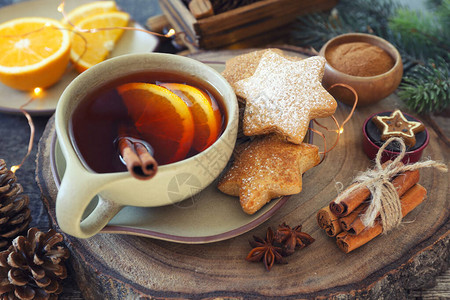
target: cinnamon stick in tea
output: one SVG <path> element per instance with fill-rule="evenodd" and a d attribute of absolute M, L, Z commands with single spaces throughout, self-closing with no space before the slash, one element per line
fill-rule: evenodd
<path fill-rule="evenodd" d="M 399 197 L 401 197 L 414 185 L 419 182 L 420 176 L 420 170 L 415 170 L 413 171 L 407 171 L 398 175 L 393 179 L 392 183 L 396 190 Z M 351 218 L 347 219 L 347 217 L 341 218 L 340 223 L 341 227 L 345 230 L 354 235 L 362 232 L 366 227 L 363 223 L 361 217 L 368 205 L 362 204 L 363 208 L 359 212 L 350 224 Z M 348 217 L 354 214 L 356 210 L 348 216 Z"/>
<path fill-rule="evenodd" d="M 158 168 L 158 164 L 149 151 L 152 148 L 146 142 L 138 138 L 139 134 L 134 126 L 130 124 L 120 123 L 118 129 L 118 134 L 117 145 L 120 155 L 130 174 L 134 177 L 141 180 L 148 180 L 155 176 Z"/>
<path fill-rule="evenodd" d="M 383 232 L 383 228 L 381 222 L 377 221 L 374 226 L 365 228 L 360 234 L 356 235 L 349 234 L 348 232 L 342 232 L 336 236 L 336 241 L 338 246 L 343 252 L 348 253 L 361 246 L 365 244 Z M 421 203 L 426 197 L 427 192 L 425 188 L 419 184 L 416 184 L 405 193 L 400 199 L 401 203 L 402 215 L 404 217 Z"/>
<path fill-rule="evenodd" d="M 355 190 L 349 195 L 338 203 L 332 201 L 329 205 L 332 213 L 339 217 L 347 216 L 369 197 L 371 193 L 368 188 L 364 186 Z M 393 162 L 389 160 L 382 164 L 382 168 L 384 168 L 389 164 Z M 350 185 L 347 190 L 354 187 L 357 183 L 353 183 L 355 184 Z M 400 161 L 399 165 L 400 164 L 404 165 Z"/>
<path fill-rule="evenodd" d="M 317 216 L 317 220 L 319 227 L 325 230 L 326 234 L 331 237 L 335 236 L 342 231 L 341 226 L 340 226 L 338 217 L 333 214 L 330 210 L 329 206 L 328 205 L 318 211 Z"/>

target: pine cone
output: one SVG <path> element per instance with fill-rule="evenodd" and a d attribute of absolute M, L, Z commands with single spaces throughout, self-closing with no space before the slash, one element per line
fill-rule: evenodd
<path fill-rule="evenodd" d="M 22 186 L 16 182 L 16 177 L 14 173 L 7 169 L 5 161 L 0 158 L 0 251 L 5 249 L 9 246 L 11 241 L 17 236 L 25 233 L 31 221 L 31 213 L 28 207 L 29 201 L 29 196 L 22 194 L 23 190 Z"/>
<path fill-rule="evenodd" d="M 46 233 L 40 231 L 36 228 L 30 228 L 26 236 L 19 236 L 14 239 L 11 246 L 7 250 L 0 252 L 0 299 L 57 299 L 57 295 L 62 292 L 62 288 L 61 281 L 67 277 L 67 272 L 64 262 L 69 256 L 69 250 L 63 246 L 55 245 L 63 241 L 62 235 L 51 229 Z"/>

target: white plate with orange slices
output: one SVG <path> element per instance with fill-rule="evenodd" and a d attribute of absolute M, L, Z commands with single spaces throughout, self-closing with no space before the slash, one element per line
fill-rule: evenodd
<path fill-rule="evenodd" d="M 62 77 L 56 74 L 51 75 L 58 78 L 56 83 L 46 88 L 37 89 L 34 93 L 33 82 L 28 83 L 27 92 L 6 85 L 0 82 L 0 112 L 13 113 L 20 113 L 21 106 L 26 104 L 24 109 L 32 115 L 51 115 L 55 111 L 58 100 L 67 85 L 81 72 L 100 58 L 91 56 L 88 51 L 79 57 L 85 48 L 83 39 L 69 30 L 57 30 L 63 35 L 68 34 L 71 40 L 71 60 L 77 63 L 67 63 L 62 59 L 56 59 L 55 64 L 65 66 Z M 127 14 L 120 12 L 113 1 L 96 2 L 88 0 L 64 1 L 64 10 L 73 22 L 83 28 L 97 28 L 125 26 L 143 29 L 139 24 L 127 19 Z M 126 30 L 121 35 L 117 34 L 117 30 L 103 30 L 93 34 L 84 34 L 88 44 L 92 47 L 102 47 L 95 44 L 99 41 L 112 50 L 106 49 L 97 49 L 92 53 L 108 58 L 130 53 L 141 53 L 152 52 L 158 44 L 158 38 L 142 31 Z M 17 3 L 0 9 L 0 24 L 16 19 L 28 17 L 49 18 L 60 22 L 60 24 L 67 23 L 58 8 L 62 2 L 61 0 L 36 0 Z M 12 40 L 20 46 L 28 46 L 28 40 L 19 41 L 18 37 L 24 32 L 6 34 L 0 30 L 0 45 Z M 44 47 L 58 49 L 64 47 L 64 41 L 52 46 L 52 40 L 46 37 Z M 35 30 L 41 32 L 38 24 L 26 33 Z M 26 85 L 26 80 L 20 80 L 19 85 Z M 56 68 L 48 68 L 44 73 L 52 71 Z M 106 42 L 101 42 L 102 39 L 109 40 Z M 38 69 L 36 74 L 41 74 Z M 31 103 L 25 104 L 32 99 Z"/>

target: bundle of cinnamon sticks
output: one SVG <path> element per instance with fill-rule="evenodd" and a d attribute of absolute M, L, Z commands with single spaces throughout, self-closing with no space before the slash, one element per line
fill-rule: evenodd
<path fill-rule="evenodd" d="M 371 195 L 369 189 L 365 187 L 361 187 L 352 192 L 338 203 L 334 200 L 327 206 L 319 210 L 317 217 L 318 224 L 326 233 L 329 237 L 336 237 L 336 241 L 338 246 L 343 252 L 348 253 L 365 244 L 383 232 L 383 226 L 379 218 L 376 219 L 375 224 L 371 227 L 367 227 L 363 224 L 361 216 L 364 214 L 369 205 Z M 405 216 L 422 202 L 426 197 L 427 190 L 418 183 L 420 176 L 419 169 L 412 171 L 407 171 L 396 176 L 391 181 L 400 199 L 402 216 Z"/>

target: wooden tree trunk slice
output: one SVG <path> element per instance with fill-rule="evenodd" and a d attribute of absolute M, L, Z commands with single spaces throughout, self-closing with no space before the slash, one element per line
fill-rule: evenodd
<path fill-rule="evenodd" d="M 323 163 L 303 175 L 303 192 L 291 197 L 285 205 L 270 219 L 252 231 L 228 240 L 209 244 L 190 245 L 128 235 L 100 234 L 88 239 L 78 239 L 64 234 L 66 242 L 72 253 L 71 261 L 80 289 L 86 299 L 119 299 L 143 297 L 168 298 L 191 298 L 232 297 L 244 298 L 279 297 L 305 298 L 324 297 L 354 299 L 362 296 L 372 299 L 383 297 L 394 299 L 405 298 L 408 289 L 420 289 L 430 284 L 438 274 L 448 268 L 449 248 L 449 174 L 441 173 L 433 169 L 422 169 L 420 182 L 428 191 L 427 199 L 404 219 L 404 224 L 389 234 L 377 237 L 368 244 L 348 254 L 342 253 L 335 244 L 335 239 L 328 237 L 316 224 L 316 213 L 337 195 L 336 183 L 340 182 L 347 187 L 354 176 L 372 166 L 362 149 L 362 124 L 367 117 L 376 112 L 404 108 L 397 96 L 393 95 L 373 106 L 358 108 L 351 120 L 346 126 L 336 148 L 328 154 Z M 251 249 L 247 241 L 254 235 L 263 236 L 268 226 L 274 227 L 284 222 L 292 225 L 303 224 L 303 230 L 317 239 L 312 245 L 287 257 L 288 265 L 275 265 L 269 273 L 262 264 L 246 262 L 244 258 Z M 54 206 L 57 190 L 50 167 L 51 142 L 54 131 L 54 120 L 52 117 L 40 142 L 37 160 L 37 179 L 53 226 L 57 228 Z M 449 150 L 437 137 L 433 130 L 429 130 L 430 142 L 424 153 L 424 157 L 448 163 Z M 222 62 L 240 53 L 236 51 L 199 52 L 192 57 L 200 60 Z M 350 107 L 340 104 L 335 115 L 341 123 L 350 111 Z M 335 133 L 327 133 L 327 144 L 332 145 L 336 137 Z M 335 129 L 330 119 L 319 120 L 330 129 Z M 323 140 L 319 137 L 315 137 L 314 143 L 323 149 Z"/>

